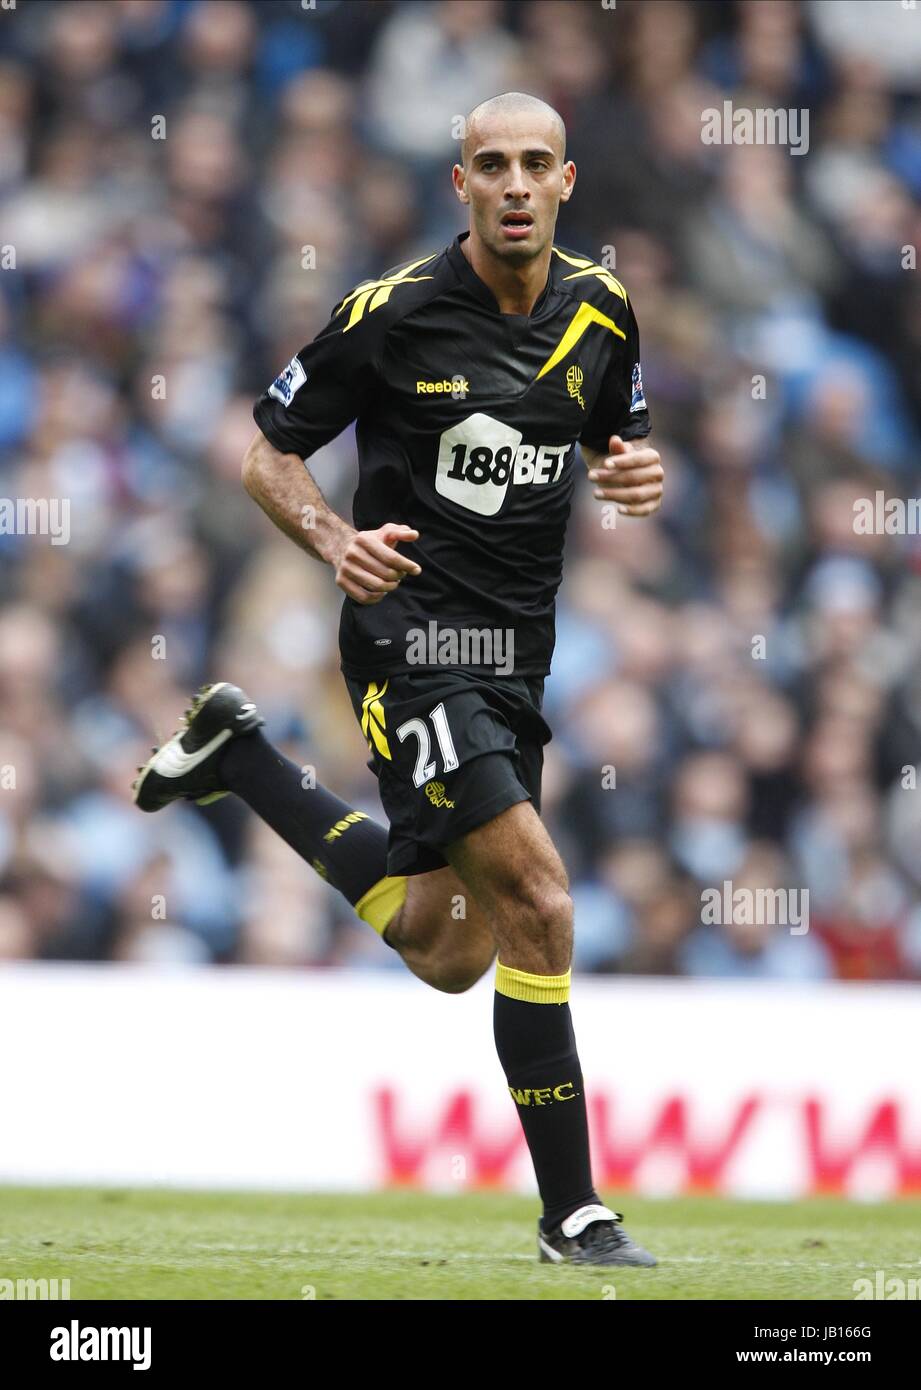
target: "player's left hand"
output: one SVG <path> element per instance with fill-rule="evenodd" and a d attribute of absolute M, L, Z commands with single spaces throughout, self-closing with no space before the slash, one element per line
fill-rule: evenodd
<path fill-rule="evenodd" d="M 594 495 L 597 499 L 615 503 L 622 514 L 636 516 L 649 515 L 660 507 L 664 489 L 664 473 L 658 451 L 642 441 L 625 441 L 616 435 L 609 439 L 609 454 L 588 472 L 589 479 L 596 484 Z"/>

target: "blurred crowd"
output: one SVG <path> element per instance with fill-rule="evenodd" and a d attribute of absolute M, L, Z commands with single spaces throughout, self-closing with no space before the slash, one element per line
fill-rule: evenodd
<path fill-rule="evenodd" d="M 588 485 L 577 491 L 545 713 L 556 735 L 547 750 L 544 817 L 566 860 L 576 906 L 576 967 L 593 971 L 801 979 L 919 979 L 921 951 L 921 538 L 855 531 L 855 499 L 911 496 L 921 485 L 921 278 L 910 249 L 921 247 L 921 12 L 892 3 L 640 0 L 433 0 L 27 0 L 0 17 L 0 498 L 69 498 L 70 538 L 0 533 L 0 958 L 402 967 L 349 907 L 235 799 L 143 817 L 130 802 L 134 768 L 174 726 L 191 690 L 211 678 L 241 683 L 268 717 L 268 734 L 342 797 L 380 816 L 375 785 L 337 666 L 338 594 L 330 573 L 276 533 L 239 486 L 254 400 L 354 283 L 445 245 L 466 225 L 450 186 L 459 114 L 503 89 L 544 96 L 565 118 L 579 185 L 560 218 L 557 241 L 613 266 L 637 306 L 647 398 L 669 482 L 660 515 L 606 529 Z M 728 881 L 738 887 L 809 889 L 809 929 L 701 922 L 701 889 Z M 809 110 L 809 149 L 702 142 L 702 111 L 734 107 Z M 332 506 L 348 516 L 356 475 L 350 430 L 310 463 Z"/>

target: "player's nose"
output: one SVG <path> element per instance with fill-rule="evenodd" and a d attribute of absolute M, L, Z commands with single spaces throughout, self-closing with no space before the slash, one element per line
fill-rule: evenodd
<path fill-rule="evenodd" d="M 514 202 L 527 201 L 530 195 L 523 168 L 512 164 L 509 169 L 508 181 L 505 192 L 506 199 Z"/>

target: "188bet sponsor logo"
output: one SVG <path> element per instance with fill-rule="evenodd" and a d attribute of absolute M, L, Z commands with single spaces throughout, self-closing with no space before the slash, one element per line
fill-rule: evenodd
<path fill-rule="evenodd" d="M 501 508 L 509 486 L 549 486 L 559 482 L 573 446 L 570 442 L 544 445 L 524 444 L 522 433 L 489 416 L 478 412 L 443 433 L 440 440 L 435 483 L 436 492 L 463 507 L 484 516 L 494 516 Z"/>

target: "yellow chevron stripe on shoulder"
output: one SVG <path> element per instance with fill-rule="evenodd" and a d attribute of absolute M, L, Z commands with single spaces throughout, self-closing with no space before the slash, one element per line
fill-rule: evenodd
<path fill-rule="evenodd" d="M 552 248 L 553 252 L 568 264 L 584 269 L 594 264 L 590 259 L 569 255 L 554 245 Z"/>
<path fill-rule="evenodd" d="M 564 281 L 574 280 L 590 276 L 598 278 L 609 291 L 617 295 L 626 303 L 628 302 L 626 290 L 619 280 L 610 273 L 610 271 L 586 258 L 573 256 L 563 252 L 554 245 L 553 251 L 560 259 L 576 268 L 575 272 L 563 277 Z"/>
<path fill-rule="evenodd" d="M 609 318 L 587 301 L 583 301 L 575 312 L 559 343 L 538 373 L 535 380 L 539 380 L 570 353 L 591 324 L 605 328 L 626 340 L 626 334 Z"/>
<path fill-rule="evenodd" d="M 351 304 L 351 314 L 343 332 L 347 332 L 360 321 L 367 309 L 368 314 L 387 302 L 393 290 L 403 284 L 412 283 L 432 279 L 432 276 L 413 276 L 411 272 L 430 262 L 438 254 L 437 252 L 413 262 L 394 273 L 376 280 L 363 282 L 347 295 L 335 311 L 335 315 L 340 314 Z"/>

